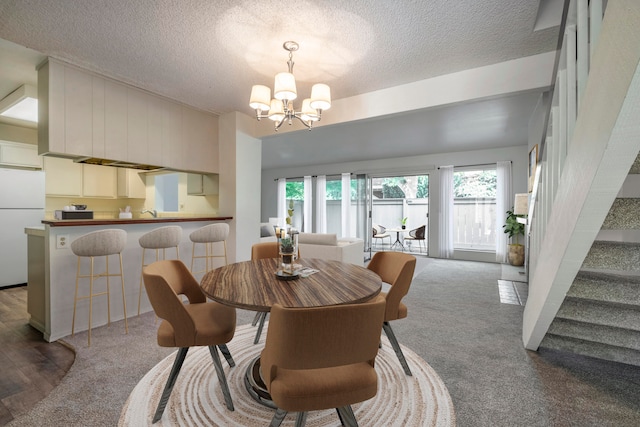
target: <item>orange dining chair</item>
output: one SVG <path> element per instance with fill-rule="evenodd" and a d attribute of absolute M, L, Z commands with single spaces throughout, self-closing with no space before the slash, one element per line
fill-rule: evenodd
<path fill-rule="evenodd" d="M 277 409 L 269 426 L 278 427 L 288 412 L 298 412 L 296 426 L 304 426 L 307 411 L 336 408 L 341 422 L 345 425 L 358 425 L 350 405 L 370 399 L 377 394 L 377 375 L 374 367 L 384 315 L 385 302 L 383 297 L 379 296 L 366 303 L 307 308 L 286 308 L 276 303 L 272 308 L 265 346 L 261 354 L 261 371 L 266 386 Z"/>
<path fill-rule="evenodd" d="M 155 423 L 161 419 L 184 360 L 190 347 L 195 346 L 208 346 L 227 408 L 233 412 L 234 408 L 227 382 L 218 353 L 219 349 L 231 367 L 236 365 L 226 345 L 234 336 L 236 324 L 236 309 L 214 302 L 207 302 L 206 297 L 193 276 L 180 260 L 164 260 L 153 263 L 143 269 L 144 285 L 153 308 L 157 316 L 163 320 L 160 325 L 157 334 L 158 345 L 162 347 L 179 347 L 173 366 L 166 383 L 152 422 Z M 181 295 L 187 296 L 188 304 L 183 303 Z"/>
<path fill-rule="evenodd" d="M 386 299 L 386 305 L 383 328 L 406 374 L 411 376 L 412 374 L 402 351 L 389 322 L 407 317 L 407 307 L 401 300 L 408 292 L 412 280 L 416 262 L 416 258 L 411 255 L 399 252 L 376 252 L 367 267 L 367 268 L 380 276 L 383 282 L 390 283 L 391 287 L 387 293 L 380 293 Z"/>

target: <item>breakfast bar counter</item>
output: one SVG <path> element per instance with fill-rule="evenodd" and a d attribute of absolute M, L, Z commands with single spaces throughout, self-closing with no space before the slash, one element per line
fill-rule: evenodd
<path fill-rule="evenodd" d="M 182 236 L 179 246 L 179 258 L 187 265 L 191 265 L 192 243 L 189 238 L 190 234 L 201 227 L 214 223 L 233 221 L 231 216 L 201 216 L 203 217 L 116 219 L 85 219 L 43 220 L 41 226 L 27 229 L 29 266 L 28 277 L 28 301 L 32 301 L 30 324 L 42 332 L 46 341 L 54 341 L 71 334 L 76 273 L 78 259 L 70 249 L 71 243 L 80 236 L 95 231 L 118 228 L 127 232 L 126 244 L 122 253 L 127 317 L 131 318 L 137 315 L 142 261 L 142 249 L 139 244 L 140 237 L 149 232 L 163 226 L 181 226 Z M 123 302 L 118 279 L 112 283 L 111 302 L 111 320 L 115 322 L 124 318 Z M 93 327 L 106 324 L 108 319 L 106 296 L 94 298 L 92 321 Z M 77 332 L 88 328 L 88 300 L 78 301 L 75 326 Z M 141 313 L 153 310 L 145 293 L 142 298 Z M 95 260 L 95 271 L 100 272 L 105 270 L 104 256 Z M 80 293 L 88 294 L 89 280 L 80 280 Z M 94 283 L 98 290 L 106 289 L 106 280 L 102 277 Z M 155 251 L 147 251 L 145 263 L 154 262 Z M 119 271 L 117 258 L 110 260 L 109 267 Z M 166 258 L 175 258 L 175 250 L 166 250 Z M 83 265 L 83 274 L 87 274 L 89 267 L 88 260 Z M 125 333 L 119 328 L 113 328 L 113 333 Z"/>
<path fill-rule="evenodd" d="M 88 226 L 111 225 L 117 226 L 127 224 L 139 224 L 162 223 L 196 222 L 209 221 L 220 221 L 231 220 L 233 217 L 225 216 L 223 217 L 169 217 L 126 219 L 77 219 L 55 220 L 43 220 L 42 223 L 49 226 L 54 227 L 79 226 Z"/>

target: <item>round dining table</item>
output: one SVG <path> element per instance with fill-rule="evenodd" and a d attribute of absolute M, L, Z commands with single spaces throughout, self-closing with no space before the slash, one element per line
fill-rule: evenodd
<path fill-rule="evenodd" d="M 267 312 L 277 303 L 285 307 L 296 308 L 305 308 L 365 302 L 377 296 L 381 292 L 382 282 L 379 276 L 366 268 L 352 264 L 329 260 L 315 259 L 297 259 L 297 271 L 308 268 L 318 271 L 308 275 L 304 274 L 293 280 L 280 280 L 276 274 L 280 267 L 280 259 L 273 258 L 240 262 L 226 265 L 206 273 L 201 281 L 201 289 L 211 299 L 222 304 L 247 310 Z M 257 401 L 272 408 L 276 407 L 272 402 L 260 375 L 260 361 L 258 356 L 250 365 L 245 376 L 245 385 L 250 395 Z"/>

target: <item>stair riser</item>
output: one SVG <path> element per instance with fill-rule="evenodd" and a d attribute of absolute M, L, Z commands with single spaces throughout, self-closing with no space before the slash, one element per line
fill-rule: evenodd
<path fill-rule="evenodd" d="M 605 344 L 591 342 L 569 338 L 558 337 L 551 334 L 547 334 L 540 345 L 541 348 L 545 348 L 565 351 L 610 361 L 628 364 L 636 366 L 640 366 L 640 351 L 612 346 Z"/>
<path fill-rule="evenodd" d="M 574 281 L 567 295 L 568 296 L 574 298 L 615 303 L 640 306 L 640 277 L 636 276 L 619 276 L 595 273 L 580 272 Z"/>
<path fill-rule="evenodd" d="M 565 300 L 557 314 L 558 318 L 583 322 L 632 330 L 640 332 L 640 309 L 636 307 L 574 299 L 569 297 Z"/>
<path fill-rule="evenodd" d="M 549 333 L 560 337 L 565 337 L 600 343 L 640 351 L 640 332 L 631 330 L 597 325 L 561 319 L 556 319 L 549 330 Z"/>

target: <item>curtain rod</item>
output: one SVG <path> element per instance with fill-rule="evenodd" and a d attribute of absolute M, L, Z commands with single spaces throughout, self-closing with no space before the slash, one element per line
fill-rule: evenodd
<path fill-rule="evenodd" d="M 304 179 L 304 177 L 287 177 L 286 180 L 295 180 Z M 329 174 L 326 176 L 340 176 L 340 174 Z M 312 178 L 317 178 L 318 175 L 311 175 Z M 281 178 L 275 178 L 272 180 L 277 181 Z M 352 175 L 356 175 L 358 174 L 352 173 L 349 174 Z"/>
<path fill-rule="evenodd" d="M 488 163 L 480 164 L 462 165 L 455 165 L 452 167 L 457 168 L 468 167 L 487 166 L 497 164 L 497 162 L 495 163 Z M 509 163 L 512 163 L 511 159 L 510 161 L 509 159 Z M 440 169 L 442 167 L 437 167 L 437 169 Z"/>

